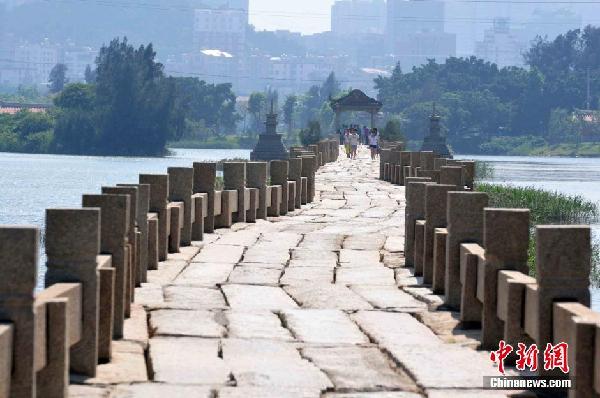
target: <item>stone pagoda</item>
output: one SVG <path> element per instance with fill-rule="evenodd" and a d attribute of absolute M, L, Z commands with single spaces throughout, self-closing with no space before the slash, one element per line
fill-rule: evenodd
<path fill-rule="evenodd" d="M 432 114 L 430 118 L 430 130 L 429 135 L 425 137 L 421 150 L 422 151 L 433 151 L 438 157 L 449 158 L 453 157 L 447 144 L 445 135 L 442 135 L 440 121 L 441 123 L 441 116 L 437 114 L 435 105 L 434 103 Z"/>
<path fill-rule="evenodd" d="M 289 158 L 289 154 L 285 146 L 282 141 L 282 134 L 277 134 L 277 115 L 274 111 L 273 101 L 271 101 L 271 109 L 270 114 L 267 115 L 266 124 L 266 130 L 264 134 L 260 134 L 258 142 L 254 150 L 251 154 L 251 161 L 257 161 L 286 160 Z"/>

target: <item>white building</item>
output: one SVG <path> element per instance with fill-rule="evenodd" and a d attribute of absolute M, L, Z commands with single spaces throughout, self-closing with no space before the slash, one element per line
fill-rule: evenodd
<path fill-rule="evenodd" d="M 527 43 L 519 39 L 510 29 L 510 21 L 505 18 L 496 18 L 494 22 L 493 28 L 485 31 L 483 41 L 476 42 L 475 55 L 479 58 L 496 64 L 500 67 L 511 66 L 524 66 L 523 54 L 527 48 Z"/>
<path fill-rule="evenodd" d="M 212 50 L 217 49 L 231 54 L 238 57 L 242 56 L 245 52 L 246 40 L 246 31 L 248 24 L 248 11 L 241 9 L 228 9 L 201 9 L 195 10 L 194 29 L 193 34 L 194 48 L 200 50 Z"/>
<path fill-rule="evenodd" d="M 384 0 L 338 0 L 331 6 L 331 30 L 334 34 L 343 35 L 350 35 L 368 33 L 374 33 L 383 34 L 386 22 L 386 5 Z"/>
<path fill-rule="evenodd" d="M 64 53 L 62 62 L 67 66 L 67 77 L 70 82 L 83 82 L 85 79 L 85 71 L 88 65 L 93 69 L 95 68 L 95 62 L 98 52 L 90 47 L 83 47 L 79 48 L 68 48 Z"/>
<path fill-rule="evenodd" d="M 0 64 L 0 83 L 8 85 L 46 85 L 48 80 L 51 69 L 60 61 L 60 50 L 46 40 L 41 43 L 35 44 L 21 44 L 6 50 L 7 60 Z"/>

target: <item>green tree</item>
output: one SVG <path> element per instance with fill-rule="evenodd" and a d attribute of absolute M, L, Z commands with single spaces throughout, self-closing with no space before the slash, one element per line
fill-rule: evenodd
<path fill-rule="evenodd" d="M 96 100 L 99 132 L 97 149 L 100 154 L 141 156 L 146 155 L 160 155 L 164 153 L 167 140 L 177 135 L 178 130 L 173 126 L 181 126 L 182 113 L 175 107 L 175 85 L 173 80 L 164 77 L 162 64 L 155 62 L 155 54 L 152 44 L 135 49 L 126 39 L 115 39 L 107 46 L 101 48 L 97 61 Z"/>
<path fill-rule="evenodd" d="M 331 72 L 328 77 L 323 84 L 320 90 L 320 97 L 322 101 L 325 101 L 336 96 L 341 90 L 340 88 L 340 84 L 337 80 L 334 72 Z"/>
<path fill-rule="evenodd" d="M 89 65 L 87 65 L 84 74 L 84 78 L 86 83 L 89 84 L 94 84 L 96 81 L 97 73 L 96 75 L 96 70 L 92 70 L 91 66 Z"/>
<path fill-rule="evenodd" d="M 57 63 L 52 69 L 50 73 L 48 78 L 50 85 L 49 89 L 51 93 L 57 93 L 61 91 L 68 82 L 66 75 L 68 69 L 66 65 L 61 63 Z"/>
<path fill-rule="evenodd" d="M 293 129 L 295 107 L 296 109 L 297 97 L 294 95 L 287 96 L 283 106 L 283 110 L 284 122 L 288 128 L 288 135 L 290 135 Z"/>
<path fill-rule="evenodd" d="M 390 119 L 386 124 L 385 128 L 381 132 L 381 138 L 387 141 L 393 141 L 404 142 L 406 137 L 402 134 L 401 123 L 398 119 Z"/>
<path fill-rule="evenodd" d="M 261 129 L 260 126 L 262 122 L 262 114 L 265 108 L 266 104 L 266 98 L 265 93 L 255 92 L 250 95 L 248 103 L 248 112 L 253 115 L 255 126 L 255 133 L 259 133 Z"/>
<path fill-rule="evenodd" d="M 307 128 L 301 130 L 299 136 L 301 143 L 305 146 L 312 145 L 318 143 L 321 139 L 321 127 L 319 121 L 310 121 Z"/>
<path fill-rule="evenodd" d="M 53 101 L 58 109 L 56 124 L 54 132 L 53 150 L 59 153 L 76 154 L 93 154 L 97 152 L 98 141 L 96 125 L 96 111 L 95 113 L 96 99 L 94 86 L 80 83 L 67 85 L 65 88 Z"/>

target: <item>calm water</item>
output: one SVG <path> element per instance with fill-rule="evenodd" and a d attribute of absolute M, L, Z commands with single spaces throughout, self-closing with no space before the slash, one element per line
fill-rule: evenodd
<path fill-rule="evenodd" d="M 578 158 L 547 158 L 525 157 L 499 157 L 477 156 L 459 156 L 462 158 L 486 161 L 494 166 L 494 174 L 492 181 L 496 183 L 504 183 L 521 186 L 531 186 L 572 195 L 580 195 L 593 202 L 600 203 L 600 159 Z M 600 311 L 600 289 L 593 289 L 592 294 L 592 306 L 595 310 Z M 593 225 L 594 239 L 600 240 L 600 225 Z"/>
<path fill-rule="evenodd" d="M 139 173 L 165 173 L 167 168 L 173 166 L 190 166 L 195 161 L 214 161 L 226 158 L 249 158 L 250 150 L 174 150 L 174 155 L 166 158 L 125 158 L 14 154 L 0 153 L 0 224 L 25 224 L 43 227 L 45 208 L 80 207 L 82 193 L 99 193 L 102 186 L 124 183 L 137 183 Z M 465 158 L 488 161 L 495 167 L 494 182 L 509 182 L 514 185 L 531 186 L 573 194 L 581 195 L 592 201 L 600 202 L 600 159 L 543 158 L 521 157 L 480 157 L 462 156 Z M 594 308 L 600 312 L 600 291 L 596 290 L 594 294 Z M 596 239 L 600 239 L 600 226 L 595 226 Z M 45 270 L 40 269 L 40 275 Z"/>
<path fill-rule="evenodd" d="M 122 183 L 137 183 L 139 174 L 148 173 L 166 173 L 167 167 L 190 167 L 194 161 L 215 161 L 227 158 L 249 158 L 250 150 L 189 150 L 175 149 L 172 157 L 160 158 L 133 158 L 42 155 L 0 153 L 0 224 L 34 225 L 43 228 L 46 208 L 80 208 L 82 195 L 100 193 L 100 187 Z M 39 285 L 43 285 L 43 274 L 45 270 L 41 266 L 39 276 Z M 40 263 L 44 263 L 43 254 Z"/>

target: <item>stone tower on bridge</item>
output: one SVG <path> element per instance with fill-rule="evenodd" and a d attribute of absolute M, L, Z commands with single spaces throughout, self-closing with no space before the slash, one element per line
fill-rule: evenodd
<path fill-rule="evenodd" d="M 424 139 L 421 151 L 433 151 L 437 156 L 445 158 L 452 158 L 451 152 L 447 144 L 445 135 L 441 131 L 441 116 L 436 112 L 436 108 L 434 103 L 432 114 L 430 117 L 430 129 L 429 134 Z"/>
<path fill-rule="evenodd" d="M 251 154 L 251 161 L 257 161 L 286 160 L 289 158 L 289 154 L 285 146 L 282 141 L 282 135 L 277 133 L 277 115 L 274 111 L 274 105 L 272 100 L 270 114 L 267 115 L 266 126 L 266 130 L 264 134 L 260 134 L 258 142 Z"/>

